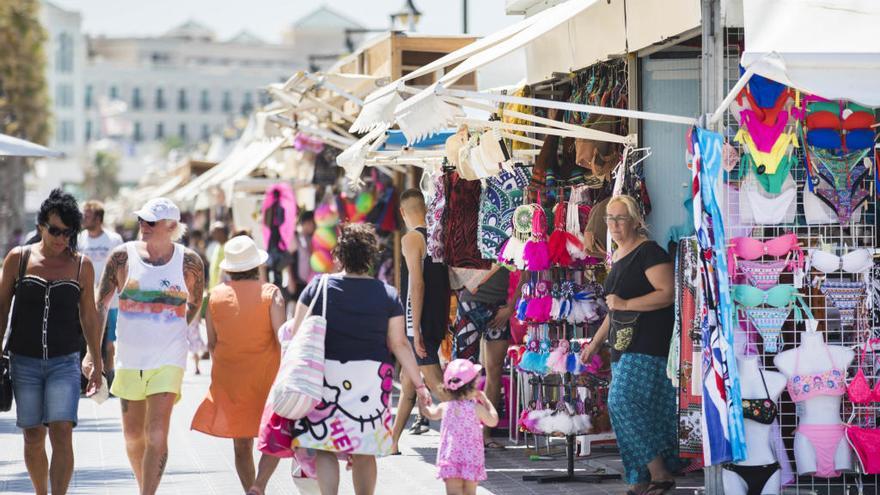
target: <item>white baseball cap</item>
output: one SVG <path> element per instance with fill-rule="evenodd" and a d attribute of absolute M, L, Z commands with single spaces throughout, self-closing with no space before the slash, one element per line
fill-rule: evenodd
<path fill-rule="evenodd" d="M 138 217 L 149 222 L 153 222 L 163 220 L 171 220 L 179 222 L 181 217 L 179 208 L 169 199 L 160 197 L 148 201 L 138 210 L 133 213 Z"/>

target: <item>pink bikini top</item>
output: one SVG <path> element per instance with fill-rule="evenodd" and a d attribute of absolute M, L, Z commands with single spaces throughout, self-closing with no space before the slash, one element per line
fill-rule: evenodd
<path fill-rule="evenodd" d="M 848 396 L 853 403 L 862 404 L 874 402 L 880 402 L 880 380 L 878 380 L 873 390 L 872 390 L 864 373 L 863 368 L 866 352 L 869 346 L 880 343 L 880 339 L 870 339 L 865 345 L 862 350 L 860 366 L 858 371 L 847 387 Z"/>
<path fill-rule="evenodd" d="M 803 251 L 799 245 L 797 236 L 793 233 L 788 233 L 766 241 L 757 240 L 750 237 L 735 237 L 731 239 L 728 251 L 729 266 L 735 266 L 737 258 L 748 260 L 755 260 L 765 256 L 771 256 L 779 258 L 788 255 L 790 252 L 795 254 L 794 260 L 798 268 L 803 268 Z"/>
<path fill-rule="evenodd" d="M 787 389 L 793 402 L 801 402 L 817 396 L 838 396 L 842 395 L 846 392 L 845 375 L 845 371 L 841 369 L 837 368 L 827 344 L 823 344 L 830 361 L 832 365 L 831 369 L 822 373 L 812 375 L 808 374 L 801 375 L 797 374 L 799 359 L 799 349 L 795 351 L 795 362 L 794 375 L 788 380 Z"/>

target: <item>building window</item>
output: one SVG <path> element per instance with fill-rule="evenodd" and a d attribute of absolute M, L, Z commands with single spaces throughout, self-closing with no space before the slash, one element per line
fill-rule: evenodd
<path fill-rule="evenodd" d="M 58 84 L 56 87 L 56 92 L 55 103 L 57 107 L 62 108 L 71 108 L 73 105 L 73 87 L 69 84 Z"/>
<path fill-rule="evenodd" d="M 157 88 L 156 91 L 155 102 L 155 106 L 156 110 L 164 110 L 166 106 L 164 96 L 164 92 L 162 88 Z"/>
<path fill-rule="evenodd" d="M 210 97 L 209 91 L 205 89 L 201 90 L 200 104 L 200 108 L 202 112 L 208 112 L 211 110 Z"/>
<path fill-rule="evenodd" d="M 93 125 L 92 121 L 90 120 L 86 120 L 85 123 L 85 139 L 87 142 L 91 140 L 92 139 Z"/>
<path fill-rule="evenodd" d="M 116 100 L 119 98 L 119 94 L 118 87 L 114 85 L 109 88 L 109 96 L 110 100 Z"/>
<path fill-rule="evenodd" d="M 133 138 L 135 142 L 141 142 L 143 139 L 142 126 L 140 122 L 135 122 L 134 125 L 133 134 Z"/>
<path fill-rule="evenodd" d="M 251 92 L 245 92 L 243 98 L 243 102 L 241 108 L 241 114 L 248 114 L 252 111 L 254 107 L 253 102 L 253 96 Z"/>
<path fill-rule="evenodd" d="M 132 107 L 134 110 L 138 110 L 142 109 L 143 105 L 143 101 L 140 88 L 136 87 L 132 89 Z"/>
<path fill-rule="evenodd" d="M 161 123 L 157 123 L 156 129 L 156 133 L 155 135 L 157 140 L 159 140 L 164 139 L 165 135 L 164 128 L 164 124 L 160 122 Z"/>
<path fill-rule="evenodd" d="M 55 55 L 56 57 L 55 63 L 56 67 L 56 72 L 63 73 L 69 73 L 73 71 L 73 57 L 74 53 L 73 38 L 69 33 L 60 33 L 56 39 L 57 46 Z"/>
<path fill-rule="evenodd" d="M 93 104 L 93 86 L 88 84 L 85 88 L 85 93 L 84 104 L 86 109 L 92 108 Z"/>
<path fill-rule="evenodd" d="M 72 121 L 68 120 L 61 120 L 58 131 L 58 141 L 61 143 L 70 143 L 74 141 L 74 125 Z"/>
<path fill-rule="evenodd" d="M 232 110 L 232 99 L 230 91 L 224 91 L 223 94 L 222 107 L 222 111 L 229 114 Z"/>
<path fill-rule="evenodd" d="M 185 123 L 181 123 L 179 126 L 179 130 L 178 135 L 183 142 L 187 141 L 187 127 Z"/>
<path fill-rule="evenodd" d="M 205 141 L 209 140 L 210 138 L 210 128 L 208 124 L 202 124 L 201 129 L 201 139 Z"/>
<path fill-rule="evenodd" d="M 188 101 L 186 91 L 185 89 L 178 89 L 178 111 L 188 111 Z"/>

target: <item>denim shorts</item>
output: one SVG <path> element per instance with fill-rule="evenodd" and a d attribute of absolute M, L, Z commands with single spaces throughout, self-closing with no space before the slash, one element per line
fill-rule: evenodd
<path fill-rule="evenodd" d="M 75 426 L 78 420 L 78 408 L 80 396 L 80 379 L 81 373 L 80 354 L 76 352 L 70 354 L 47 359 L 34 358 L 11 353 L 10 358 L 12 379 L 18 427 L 24 429 L 61 421 L 71 421 Z"/>

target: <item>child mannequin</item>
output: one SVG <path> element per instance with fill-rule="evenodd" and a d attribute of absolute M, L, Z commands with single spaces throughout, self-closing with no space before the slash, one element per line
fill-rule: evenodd
<path fill-rule="evenodd" d="M 482 367 L 464 359 L 457 359 L 449 363 L 444 374 L 444 387 L 451 400 L 433 406 L 420 403 L 419 406 L 422 416 L 435 420 L 443 419 L 440 434 L 441 438 L 437 456 L 438 476 L 445 481 L 447 495 L 475 495 L 478 482 L 486 479 L 482 429 L 481 424 L 491 427 L 497 425 L 499 419 L 496 410 L 484 393 L 476 389 L 476 382 Z"/>

